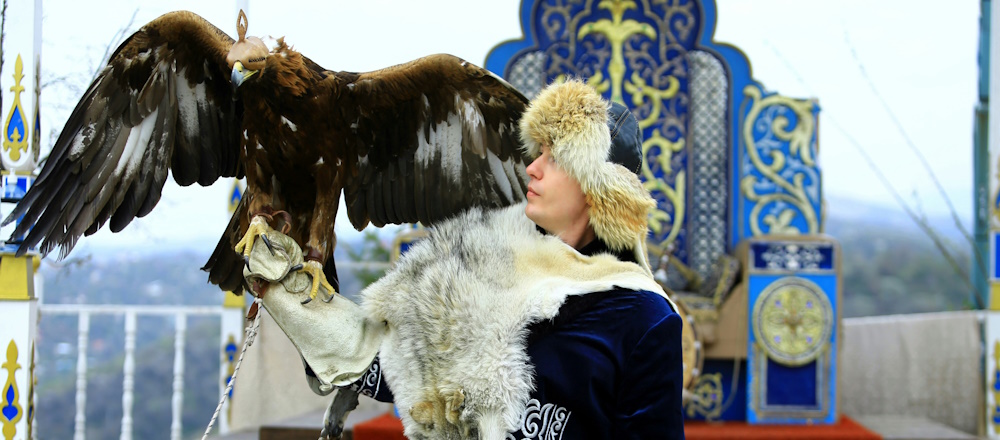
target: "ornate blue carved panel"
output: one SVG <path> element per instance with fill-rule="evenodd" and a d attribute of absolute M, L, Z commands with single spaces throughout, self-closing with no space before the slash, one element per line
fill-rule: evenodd
<path fill-rule="evenodd" d="M 649 220 L 651 249 L 673 253 L 705 279 L 711 279 L 721 254 L 733 254 L 738 243 L 751 238 L 743 273 L 751 308 L 748 321 L 758 320 L 758 335 L 748 325 L 749 356 L 743 370 L 707 369 L 689 391 L 701 397 L 702 404 L 685 408 L 689 418 L 744 420 L 753 422 L 802 423 L 805 421 L 828 423 L 835 418 L 835 337 L 823 332 L 790 341 L 788 335 L 797 334 L 797 317 L 825 323 L 819 330 L 830 330 L 829 324 L 837 321 L 839 274 L 835 269 L 836 245 L 826 238 L 813 235 L 823 231 L 821 172 L 817 164 L 818 105 L 814 100 L 793 99 L 768 91 L 751 77 L 747 57 L 735 47 L 714 41 L 717 10 L 713 0 L 523 0 L 520 13 L 523 37 L 494 47 L 484 64 L 531 98 L 547 84 L 570 77 L 581 77 L 607 98 L 629 106 L 640 122 L 644 137 L 642 180 L 659 204 Z M 796 330 L 790 333 L 761 317 L 789 317 Z M 811 235 L 808 239 L 762 238 L 765 235 Z M 730 382 L 736 373 L 741 379 L 734 390 Z"/>
<path fill-rule="evenodd" d="M 837 357 L 840 287 L 838 248 L 829 238 L 780 241 L 750 240 L 745 267 L 749 305 L 747 369 L 747 422 L 752 423 L 835 423 L 839 417 L 836 403 Z"/>
<path fill-rule="evenodd" d="M 486 66 L 532 98 L 544 85 L 570 76 L 584 79 L 610 99 L 631 106 L 645 135 L 643 180 L 658 202 L 657 212 L 650 218 L 651 242 L 665 248 L 704 276 L 720 254 L 731 252 L 740 239 L 768 233 L 819 232 L 820 211 L 819 171 L 815 164 L 815 119 L 818 108 L 812 101 L 798 101 L 763 92 L 761 86 L 751 78 L 748 60 L 737 48 L 713 41 L 717 5 L 710 1 L 593 0 L 589 1 L 525 0 L 520 8 L 524 38 L 499 44 L 487 57 Z M 746 117 L 752 118 L 749 125 L 742 124 Z"/>
<path fill-rule="evenodd" d="M 767 92 L 755 85 L 748 85 L 742 92 L 745 99 L 740 113 L 739 188 L 737 211 L 741 220 L 734 233 L 741 238 L 771 234 L 815 234 L 821 232 L 821 181 L 817 158 L 816 124 L 819 108 L 815 101 L 794 99 Z"/>

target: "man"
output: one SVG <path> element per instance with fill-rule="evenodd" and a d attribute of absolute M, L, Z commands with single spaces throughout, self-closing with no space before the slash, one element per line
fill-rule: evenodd
<path fill-rule="evenodd" d="M 681 319 L 668 301 L 657 293 L 616 288 L 568 298 L 551 324 L 535 325 L 527 348 L 537 372 L 537 388 L 533 396 L 544 402 L 556 402 L 574 411 L 561 438 L 682 438 L 681 390 L 683 373 L 680 358 Z M 532 103 L 521 122 L 522 141 L 535 160 L 527 168 L 530 181 L 525 214 L 548 234 L 555 235 L 585 256 L 612 252 L 620 261 L 646 263 L 645 247 L 634 241 L 637 235 L 645 238 L 649 196 L 643 191 L 637 196 L 628 191 L 638 184 L 637 176 L 625 185 L 614 185 L 607 158 L 637 174 L 642 165 L 641 136 L 636 119 L 624 106 L 613 104 L 608 121 L 605 103 L 586 85 L 573 81 L 546 89 Z M 605 139 L 610 136 L 610 154 Z"/>
<path fill-rule="evenodd" d="M 383 401 L 395 401 L 409 438 L 477 438 L 486 439 L 683 438 L 681 336 L 681 319 L 650 273 L 644 246 L 647 216 L 654 203 L 636 176 L 641 166 L 641 137 L 636 119 L 621 105 L 610 106 L 594 90 L 577 80 L 543 89 L 525 113 L 520 124 L 523 146 L 535 159 L 526 170 L 531 178 L 526 204 L 493 211 L 472 210 L 432 229 L 429 236 L 411 248 L 390 272 L 363 291 L 361 308 L 337 295 L 331 303 L 298 305 L 295 271 L 286 270 L 300 259 L 296 253 L 269 277 L 266 246 L 255 246 L 247 276 L 250 281 L 274 281 L 262 303 L 301 351 L 317 393 L 347 386 Z"/>

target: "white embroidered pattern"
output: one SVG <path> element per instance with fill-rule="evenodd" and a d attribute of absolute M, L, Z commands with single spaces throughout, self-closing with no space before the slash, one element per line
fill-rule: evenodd
<path fill-rule="evenodd" d="M 378 394 L 381 381 L 381 370 L 378 357 L 376 356 L 365 375 L 351 387 L 362 395 L 373 398 Z"/>
<path fill-rule="evenodd" d="M 560 440 L 569 418 L 572 412 L 565 408 L 549 403 L 543 405 L 536 399 L 530 399 L 520 420 L 518 431 L 507 435 L 507 440 Z"/>

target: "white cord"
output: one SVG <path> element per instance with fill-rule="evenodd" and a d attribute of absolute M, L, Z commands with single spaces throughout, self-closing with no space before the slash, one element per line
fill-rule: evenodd
<path fill-rule="evenodd" d="M 246 335 L 245 342 L 231 377 L 224 392 L 222 394 L 221 399 L 210 421 L 201 440 L 206 440 L 216 421 L 229 394 L 233 387 L 245 353 L 252 344 L 255 337 L 259 329 L 262 308 L 261 297 L 256 297 L 254 303 L 257 308 L 257 312 L 252 325 L 245 330 Z"/>

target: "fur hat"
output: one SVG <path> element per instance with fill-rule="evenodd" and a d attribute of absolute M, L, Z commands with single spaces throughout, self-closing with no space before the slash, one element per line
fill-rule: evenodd
<path fill-rule="evenodd" d="M 618 105 L 613 107 L 592 88 L 578 80 L 569 80 L 563 83 L 549 85 L 534 98 L 520 120 L 520 135 L 522 146 L 530 157 L 538 157 L 543 145 L 549 146 L 552 155 L 561 168 L 578 181 L 588 202 L 590 221 L 597 235 L 613 250 L 641 249 L 647 233 L 647 216 L 656 204 L 637 176 L 641 167 L 641 135 L 634 117 L 624 106 Z"/>

